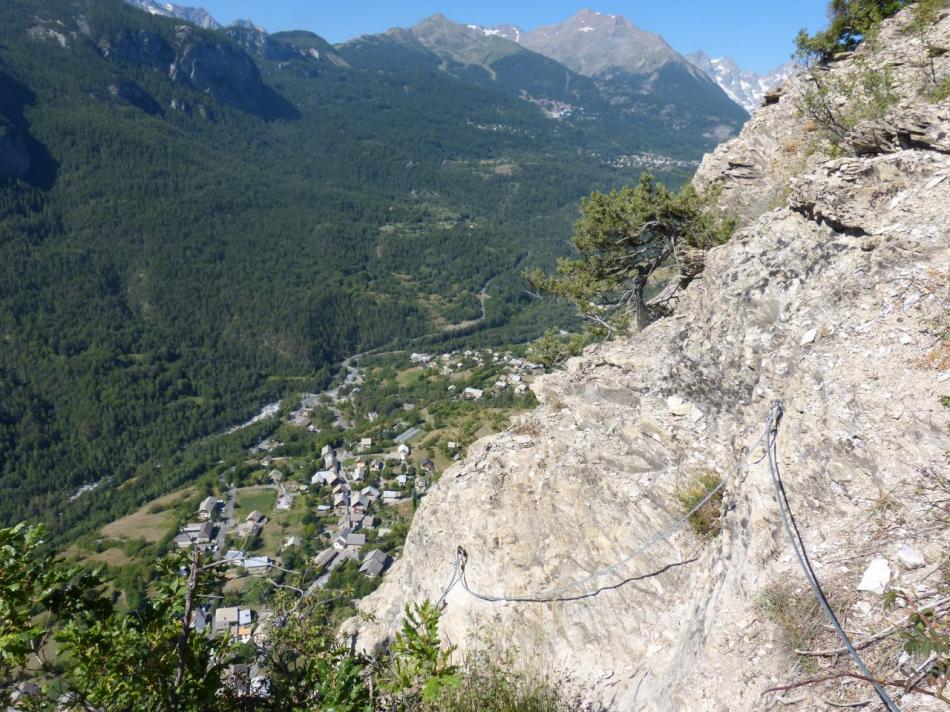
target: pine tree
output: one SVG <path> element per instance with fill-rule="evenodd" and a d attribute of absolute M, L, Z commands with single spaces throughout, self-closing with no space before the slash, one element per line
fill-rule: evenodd
<path fill-rule="evenodd" d="M 701 251 L 729 240 L 735 223 L 711 207 L 711 196 L 701 196 L 689 184 L 677 195 L 649 175 L 642 175 L 638 185 L 609 193 L 595 193 L 581 203 L 581 217 L 575 225 L 572 243 L 579 254 L 577 258 L 558 260 L 556 276 L 536 270 L 526 275 L 536 288 L 575 302 L 583 316 L 593 322 L 597 329 L 609 334 L 619 328 L 630 327 L 640 330 L 648 324 L 649 316 L 644 295 L 649 279 L 662 266 L 673 263 L 677 268 L 676 286 L 685 286 L 702 268 Z"/>

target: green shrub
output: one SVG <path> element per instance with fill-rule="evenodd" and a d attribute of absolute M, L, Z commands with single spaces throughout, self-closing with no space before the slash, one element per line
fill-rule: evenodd
<path fill-rule="evenodd" d="M 549 371 L 555 368 L 571 357 L 579 355 L 585 347 L 596 340 L 592 333 L 562 335 L 551 329 L 546 331 L 542 337 L 531 344 L 528 349 L 528 357 L 533 361 L 543 366 Z"/>
<path fill-rule="evenodd" d="M 720 489 L 701 507 L 689 517 L 689 523 L 694 532 L 699 536 L 705 539 L 711 539 L 717 536 L 721 530 L 721 519 L 720 512 L 724 490 Z M 706 471 L 695 476 L 692 480 L 677 491 L 676 496 L 682 507 L 683 513 L 689 512 L 695 507 L 722 482 L 721 478 L 713 472 Z"/>
<path fill-rule="evenodd" d="M 860 122 L 880 118 L 899 101 L 899 95 L 895 92 L 890 70 L 873 66 L 868 57 L 857 57 L 854 62 L 854 69 L 849 73 L 829 74 L 823 67 L 810 67 L 808 78 L 808 87 L 801 98 L 799 107 L 802 114 L 814 122 L 820 135 L 827 143 L 833 156 L 843 152 L 849 132 Z"/>
<path fill-rule="evenodd" d="M 948 76 L 939 81 L 932 87 L 927 95 L 927 97 L 931 102 L 936 103 L 950 99 L 950 76 Z"/>
<path fill-rule="evenodd" d="M 883 20 L 890 17 L 909 4 L 911 0 L 832 0 L 829 6 L 829 28 L 810 36 L 805 29 L 801 30 L 796 39 L 797 55 L 807 65 L 827 62 L 840 53 L 852 51 L 872 33 L 876 30 Z"/>

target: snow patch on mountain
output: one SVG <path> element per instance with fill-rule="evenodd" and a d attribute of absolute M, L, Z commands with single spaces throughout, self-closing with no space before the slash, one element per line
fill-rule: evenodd
<path fill-rule="evenodd" d="M 689 61 L 718 84 L 729 97 L 744 107 L 750 113 L 760 106 L 765 94 L 779 85 L 799 71 L 798 65 L 793 61 L 789 61 L 765 74 L 761 75 L 749 70 L 743 70 L 732 60 L 725 57 L 711 58 L 702 51 L 698 51 L 686 56 Z"/>
<path fill-rule="evenodd" d="M 153 0 L 125 0 L 128 4 L 151 14 L 156 15 L 181 19 L 206 29 L 222 29 L 223 27 L 211 14 L 202 8 L 181 6 L 171 3 L 160 3 Z"/>
<path fill-rule="evenodd" d="M 495 28 L 488 28 L 482 27 L 478 25 L 472 24 L 465 25 L 467 28 L 477 32 L 480 32 L 486 36 L 503 36 L 502 30 Z"/>

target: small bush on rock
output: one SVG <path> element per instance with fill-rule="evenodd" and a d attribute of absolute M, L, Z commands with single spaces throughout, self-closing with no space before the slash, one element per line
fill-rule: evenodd
<path fill-rule="evenodd" d="M 720 488 L 708 501 L 689 517 L 689 523 L 694 532 L 703 539 L 714 539 L 721 531 L 722 525 L 720 512 L 723 498 L 723 492 Z M 682 507 L 684 513 L 689 512 L 713 491 L 722 481 L 718 475 L 710 471 L 706 471 L 696 476 L 675 494 Z"/>

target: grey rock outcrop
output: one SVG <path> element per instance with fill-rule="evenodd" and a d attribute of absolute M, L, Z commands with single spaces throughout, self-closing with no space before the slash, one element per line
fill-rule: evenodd
<path fill-rule="evenodd" d="M 857 155 L 871 155 L 879 153 L 893 152 L 910 148 L 918 148 L 950 153 L 950 136 L 946 127 L 950 124 L 950 101 L 941 104 L 922 107 L 909 107 L 893 111 L 884 119 L 861 122 L 849 133 L 848 142 Z"/>
<path fill-rule="evenodd" d="M 265 114 L 272 110 L 274 104 L 286 103 L 264 84 L 257 65 L 249 54 L 226 38 L 197 28 L 191 25 L 181 25 L 176 28 L 174 38 L 167 38 L 158 33 L 149 31 L 124 31 L 100 37 L 96 43 L 97 50 L 103 57 L 117 61 L 137 64 L 163 72 L 173 81 L 212 96 L 221 103 L 252 113 Z M 260 31 L 235 28 L 235 33 L 255 36 Z"/>
<path fill-rule="evenodd" d="M 159 34 L 145 31 L 124 32 L 113 38 L 101 38 L 98 44 L 99 51 L 105 57 L 142 65 L 166 71 L 175 59 L 175 51 L 167 41 Z"/>
<path fill-rule="evenodd" d="M 205 29 L 218 29 L 222 27 L 211 14 L 202 8 L 182 6 L 164 2 L 160 3 L 153 0 L 125 0 L 131 5 L 152 14 L 181 19 L 192 23 Z"/>
<path fill-rule="evenodd" d="M 722 144 L 704 159 L 694 178 L 696 188 L 719 187 L 723 205 L 747 223 L 768 210 L 785 205 L 789 179 L 810 171 L 828 159 L 817 126 L 803 112 L 802 99 L 812 86 L 809 73 L 804 72 L 790 78 L 752 117 L 737 137 Z M 884 24 L 875 50 L 862 46 L 850 57 L 834 62 L 824 71 L 824 81 L 851 77 L 854 82 L 859 73 L 867 71 L 886 76 L 899 107 L 882 121 L 869 121 L 858 124 L 847 139 L 855 151 L 862 154 L 916 147 L 945 151 L 948 139 L 945 133 L 941 136 L 939 126 L 945 125 L 947 107 L 923 106 L 919 98 L 930 82 L 930 53 L 938 77 L 946 76 L 950 70 L 950 52 L 932 50 L 950 45 L 950 12 L 943 11 L 938 22 L 922 38 L 909 30 L 911 11 L 906 10 Z M 843 96 L 831 96 L 832 105 L 843 106 L 848 102 Z"/>
<path fill-rule="evenodd" d="M 562 680 L 588 700 L 612 710 L 699 710 L 826 709 L 826 700 L 868 698 L 868 688 L 838 681 L 795 691 L 794 699 L 764 690 L 795 679 L 795 658 L 760 602 L 768 590 L 786 598 L 808 590 L 783 533 L 759 442 L 771 399 L 786 403 L 779 441 L 779 463 L 816 571 L 850 626 L 873 632 L 891 623 L 878 592 L 855 592 L 870 562 L 883 558 L 890 574 L 885 585 L 934 592 L 925 568 L 899 566 L 894 551 L 912 545 L 924 561 L 937 561 L 950 544 L 950 534 L 932 507 L 950 448 L 950 411 L 940 401 L 950 390 L 950 350 L 940 333 L 950 311 L 950 155 L 939 148 L 949 126 L 941 107 L 928 107 L 908 94 L 903 107 L 877 129 L 894 136 L 926 114 L 930 142 L 885 141 L 887 152 L 847 159 L 809 156 L 789 171 L 783 140 L 807 133 L 785 97 L 758 112 L 741 136 L 706 158 L 696 180 L 724 186 L 724 199 L 746 211 L 745 225 L 729 244 L 710 250 L 704 274 L 687 288 L 673 316 L 654 323 L 636 337 L 591 347 L 561 372 L 542 377 L 533 386 L 541 405 L 505 432 L 482 440 L 427 493 L 411 528 L 402 557 L 361 608 L 372 617 L 352 624 L 361 646 L 371 648 L 393 635 L 408 603 L 439 598 L 450 578 L 457 545 L 466 548 L 468 587 L 487 596 L 571 599 L 521 602 L 483 601 L 458 584 L 447 594 L 440 632 L 463 653 L 481 646 L 515 646 L 524 665 Z M 705 545 L 685 527 L 663 536 L 681 514 L 676 492 L 697 475 L 711 472 L 727 478 L 722 535 Z M 894 647 L 865 653 L 882 675 L 902 664 Z M 901 695 L 902 710 L 938 709 L 922 695 Z M 763 213 L 765 202 L 785 193 L 789 205 Z M 820 643 L 837 646 L 830 633 Z"/>
<path fill-rule="evenodd" d="M 210 93 L 223 103 L 237 108 L 256 113 L 263 109 L 265 88 L 258 68 L 249 55 L 226 44 L 210 40 L 205 37 L 193 37 L 188 30 L 180 33 L 180 46 L 175 60 L 169 70 L 169 76 L 174 80 L 183 82 L 198 90 Z"/>

